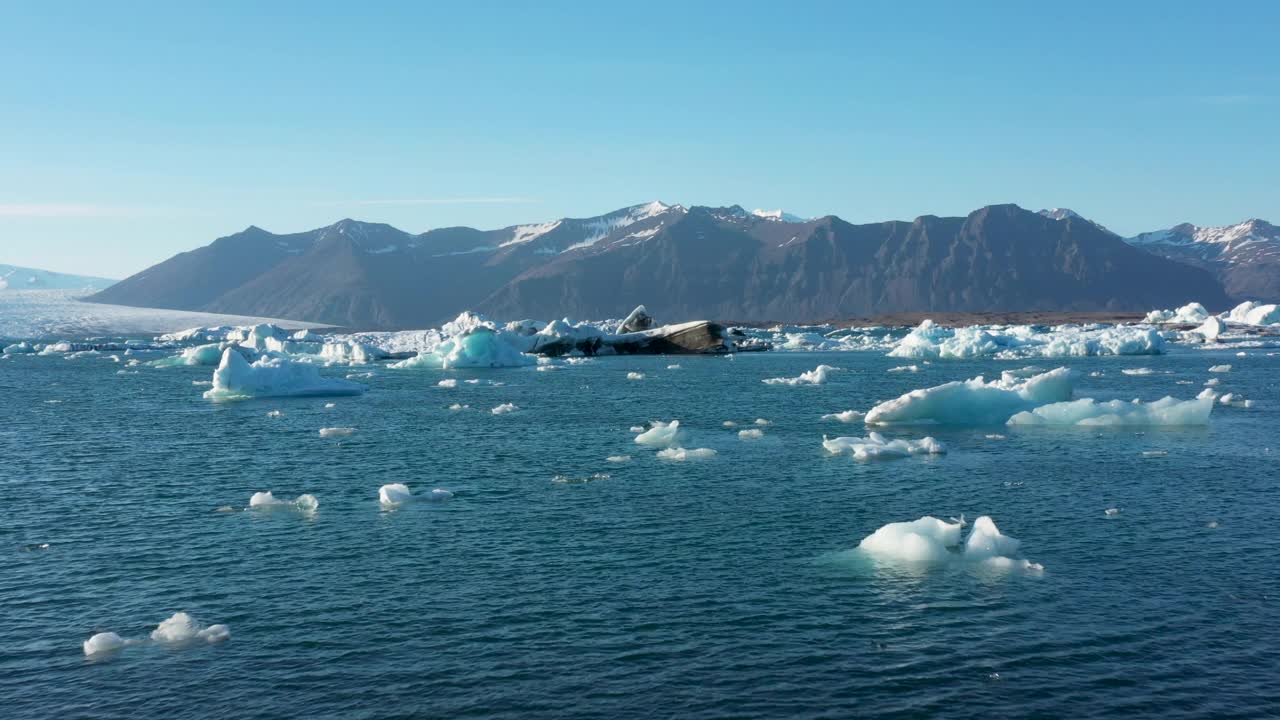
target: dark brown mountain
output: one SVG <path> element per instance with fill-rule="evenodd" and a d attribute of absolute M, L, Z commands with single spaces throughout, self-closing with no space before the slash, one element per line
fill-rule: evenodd
<path fill-rule="evenodd" d="M 1212 308 L 1227 307 L 1229 300 L 1211 273 L 1135 249 L 1107 230 L 1075 216 L 1051 218 L 1010 205 L 990 206 L 963 218 L 920 217 L 914 221 L 853 225 L 833 216 L 798 223 L 784 214 L 761 215 L 739 208 L 679 207 L 650 202 L 595 218 L 571 219 L 486 231 L 452 227 L 412 236 L 389 226 L 348 220 L 306 233 L 278 236 L 253 228 L 161 263 L 92 297 L 95 301 L 302 319 L 360 328 L 401 328 L 434 325 L 470 308 L 501 318 L 618 318 L 642 302 L 659 318 L 804 321 L 914 311 L 1144 310 L 1178 305 L 1194 298 Z"/>

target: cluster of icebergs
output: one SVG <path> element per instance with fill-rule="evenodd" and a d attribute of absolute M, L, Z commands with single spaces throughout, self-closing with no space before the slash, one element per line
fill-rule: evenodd
<path fill-rule="evenodd" d="M 125 647 L 144 643 L 148 640 L 169 645 L 178 645 L 187 644 L 198 640 L 210 643 L 217 643 L 230 639 L 230 631 L 227 625 L 221 624 L 202 626 L 186 612 L 177 612 L 159 624 L 147 638 L 127 639 L 114 632 L 99 632 L 83 642 L 83 653 L 90 657 L 99 656 L 119 650 Z"/>

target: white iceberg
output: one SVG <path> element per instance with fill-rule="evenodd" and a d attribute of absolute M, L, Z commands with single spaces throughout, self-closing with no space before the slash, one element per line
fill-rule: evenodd
<path fill-rule="evenodd" d="M 318 508 L 318 499 L 312 494 L 302 494 L 291 500 L 276 498 L 270 490 L 263 492 L 256 492 L 250 497 L 249 508 L 294 508 L 305 513 L 315 512 Z"/>
<path fill-rule="evenodd" d="M 356 365 L 364 365 L 386 358 L 387 354 L 379 348 L 352 340 L 346 341 L 325 343 L 321 349 L 319 354 L 322 360 L 329 363 Z M 277 346 L 268 349 L 287 352 L 290 348 Z"/>
<path fill-rule="evenodd" d="M 835 420 L 844 423 L 855 423 L 864 421 L 864 414 L 860 412 L 851 409 L 844 411 L 835 413 L 825 414 L 821 416 L 821 420 Z"/>
<path fill-rule="evenodd" d="M 875 558 L 894 562 L 923 565 L 937 565 L 954 561 L 977 563 L 1000 568 L 1019 567 L 1030 572 L 1043 570 L 1042 565 L 1016 558 L 1021 542 L 1016 539 L 1002 534 L 989 516 L 982 516 L 975 520 L 966 541 L 961 546 L 961 536 L 964 520 L 948 522 L 927 515 L 915 521 L 887 524 L 862 540 L 858 546 L 862 552 Z"/>
<path fill-rule="evenodd" d="M 1253 301 L 1247 301 L 1238 305 L 1229 312 L 1226 317 L 1228 321 L 1242 324 L 1259 326 L 1264 325 L 1280 324 L 1280 305 L 1274 304 L 1263 304 Z"/>
<path fill-rule="evenodd" d="M 1217 317 L 1208 317 L 1205 322 L 1194 330 L 1192 332 L 1202 337 L 1205 342 L 1217 342 L 1220 336 L 1226 332 L 1226 326 L 1224 322 Z"/>
<path fill-rule="evenodd" d="M 1210 315 L 1203 305 L 1195 301 L 1174 310 L 1156 310 L 1149 312 L 1144 319 L 1145 323 L 1166 324 L 1199 324 L 1205 321 Z"/>
<path fill-rule="evenodd" d="M 36 352 L 36 348 L 25 341 L 5 346 L 2 351 L 4 355 L 31 354 Z"/>
<path fill-rule="evenodd" d="M 646 376 L 642 373 L 633 371 L 627 373 L 627 379 L 632 380 L 643 380 Z"/>
<path fill-rule="evenodd" d="M 968 359 L 990 357 L 1009 359 L 1032 357 L 1073 357 L 1111 355 L 1146 355 L 1163 353 L 1165 342 L 1163 336 L 1150 328 L 1061 325 L 1045 330 L 1035 326 L 1022 325 L 1002 326 L 971 326 L 952 329 L 940 326 L 930 320 L 925 320 L 897 343 L 889 353 L 890 357 L 909 359 Z"/>
<path fill-rule="evenodd" d="M 746 440 L 754 440 L 764 438 L 764 432 L 757 428 L 752 428 L 739 431 L 737 436 L 741 439 Z"/>
<path fill-rule="evenodd" d="M 634 438 L 635 442 L 642 445 L 661 446 L 669 446 L 675 444 L 682 436 L 679 420 L 674 420 L 668 423 L 654 420 L 649 429 L 642 432 Z"/>
<path fill-rule="evenodd" d="M 1107 426 L 1192 426 L 1207 425 L 1214 402 L 1210 396 L 1192 400 L 1180 401 L 1170 397 L 1165 398 L 1146 403 L 1136 400 L 1129 402 L 1118 400 L 1100 402 L 1093 399 L 1084 399 L 1049 404 L 1016 414 L 1009 418 L 1008 425 Z"/>
<path fill-rule="evenodd" d="M 262 358 L 251 364 L 236 350 L 227 347 L 223 352 L 221 362 L 213 374 L 213 386 L 202 395 L 207 399 L 224 400 L 271 397 L 339 396 L 356 395 L 366 392 L 366 386 L 342 379 L 322 377 L 314 366 L 278 358 Z"/>
<path fill-rule="evenodd" d="M 83 651 L 86 656 L 92 656 L 114 651 L 124 647 L 129 642 L 114 632 L 102 632 L 93 635 L 83 643 Z"/>
<path fill-rule="evenodd" d="M 861 461 L 899 458 L 924 454 L 942 454 L 946 452 L 945 445 L 932 437 L 926 437 L 920 440 L 908 440 L 902 439 L 888 440 L 879 433 L 871 432 L 867 438 L 843 437 L 831 438 L 823 437 L 823 445 L 827 452 L 837 455 L 847 453 Z"/>
<path fill-rule="evenodd" d="M 512 403 L 503 403 L 491 409 L 491 414 L 498 415 L 508 414 L 516 411 L 520 409 L 518 406 Z"/>
<path fill-rule="evenodd" d="M 1228 364 L 1221 364 L 1219 365 L 1215 365 L 1208 368 L 1208 372 L 1215 373 L 1228 373 L 1232 370 L 1232 365 Z"/>
<path fill-rule="evenodd" d="M 352 435 L 356 432 L 356 428 L 352 427 L 327 427 L 319 429 L 319 436 L 322 438 L 328 438 L 347 437 Z"/>
<path fill-rule="evenodd" d="M 881 403 L 866 413 L 865 421 L 868 425 L 913 424 L 972 425 L 1003 424 L 1015 413 L 1051 403 L 1065 401 L 1071 398 L 1073 373 L 1065 368 L 1059 368 L 1022 380 L 1007 372 L 1000 380 L 985 382 L 982 376 L 965 381 L 956 381 L 929 388 L 914 390 L 895 399 Z"/>
<path fill-rule="evenodd" d="M 838 368 L 828 365 L 822 364 L 812 371 L 807 371 L 794 378 L 787 378 L 783 377 L 766 379 L 762 380 L 763 383 L 773 385 L 786 385 L 795 386 L 808 384 L 813 385 L 823 384 L 827 381 L 830 373 L 838 370 Z"/>
<path fill-rule="evenodd" d="M 421 495 L 414 495 L 407 485 L 400 483 L 383 484 L 379 489 L 379 499 L 381 504 L 385 506 L 396 506 L 411 502 L 440 502 L 452 498 L 454 494 L 450 491 L 438 488 Z"/>
<path fill-rule="evenodd" d="M 707 448 L 687 449 L 679 447 L 673 447 L 661 450 L 656 454 L 659 459 L 675 461 L 684 461 L 692 459 L 707 459 L 716 456 L 717 452 L 713 449 Z"/>
<path fill-rule="evenodd" d="M 230 637 L 230 631 L 226 625 L 218 624 L 202 627 L 188 614 L 184 612 L 178 612 L 158 625 L 150 636 L 153 641 L 169 643 L 181 643 L 199 639 L 212 643 L 224 641 Z"/>

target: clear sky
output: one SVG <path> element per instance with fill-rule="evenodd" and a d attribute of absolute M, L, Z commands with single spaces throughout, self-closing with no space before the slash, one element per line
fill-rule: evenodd
<path fill-rule="evenodd" d="M 0 2 L 0 262 L 116 278 L 253 224 L 278 232 L 301 231 L 349 217 L 391 223 L 412 232 L 456 224 L 487 228 L 567 216 L 586 216 L 649 200 L 784 209 L 802 215 L 836 214 L 855 223 L 963 213 L 991 203 L 1070 207 L 1125 235 L 1187 221 L 1220 225 L 1255 216 L 1280 221 L 1280 2 L 697 2 L 369 2 Z"/>

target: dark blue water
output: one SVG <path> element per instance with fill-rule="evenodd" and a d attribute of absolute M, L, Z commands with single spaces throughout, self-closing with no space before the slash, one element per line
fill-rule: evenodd
<path fill-rule="evenodd" d="M 12 718 L 761 717 L 1265 717 L 1280 714 L 1280 507 L 1279 358 L 1178 350 L 1165 357 L 1078 359 L 1077 398 L 1192 397 L 1219 361 L 1235 366 L 1219 387 L 1256 401 L 1254 409 L 1217 408 L 1209 429 L 1100 430 L 971 428 L 934 429 L 949 455 L 865 464 L 823 453 L 822 433 L 863 435 L 863 427 L 819 420 L 821 414 L 870 405 L 911 389 L 1027 363 L 937 362 L 917 374 L 884 372 L 901 362 L 872 353 L 743 355 L 725 358 L 613 358 L 547 373 L 529 369 L 468 372 L 374 370 L 367 396 L 348 398 L 211 403 L 199 398 L 209 368 L 147 369 L 129 376 L 102 358 L 21 357 L 0 362 L 0 510 L 0 716 Z M 952 565 L 927 570 L 873 566 L 848 550 L 885 522 L 988 513 L 1045 572 L 1002 572 Z M 85 658 L 80 644 L 98 630 L 140 639 L 177 610 L 231 627 L 232 638 L 221 644 L 139 644 L 98 659 Z M 686 446 L 718 449 L 710 461 L 668 462 L 632 442 L 630 425 L 677 418 L 692 434 Z M 387 482 L 455 491 L 452 501 L 382 510 L 376 489 Z M 318 496 L 319 512 L 215 511 L 221 506 L 243 507 L 258 490 Z M 824 386 L 766 387 L 761 378 L 796 375 L 823 362 L 845 368 Z M 761 441 L 742 441 L 722 421 L 772 420 Z M 503 386 L 433 387 L 443 377 L 495 379 Z M 319 427 L 357 427 L 349 439 L 321 439 Z M 1139 365 L 1173 373 L 1126 377 L 1118 369 Z M 551 482 L 595 473 L 611 476 L 581 485 Z M 496 417 L 487 410 L 508 401 L 521 411 Z M 603 460 L 620 453 L 634 458 L 621 466 Z"/>

